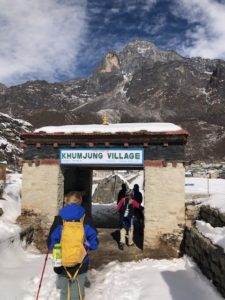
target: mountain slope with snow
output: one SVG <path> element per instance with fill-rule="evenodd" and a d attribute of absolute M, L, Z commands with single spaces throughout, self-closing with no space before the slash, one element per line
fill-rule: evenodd
<path fill-rule="evenodd" d="M 86 78 L 51 84 L 45 81 L 30 81 L 20 85 L 1 89 L 0 94 L 0 111 L 29 121 L 36 127 L 51 125 L 101 123 L 102 114 L 107 113 L 110 122 L 170 122 L 180 125 L 191 133 L 190 141 L 187 148 L 188 158 L 197 159 L 224 159 L 225 135 L 225 87 L 224 83 L 225 77 L 225 62 L 221 60 L 213 60 L 198 58 L 185 58 L 173 51 L 165 51 L 161 50 L 151 43 L 146 41 L 132 41 L 119 53 L 109 52 L 92 75 Z"/>
<path fill-rule="evenodd" d="M 13 118 L 8 115 L 1 113 L 0 114 L 0 160 L 5 160 L 10 164 L 14 163 L 21 154 L 22 150 L 20 146 L 20 134 L 26 132 L 28 132 L 32 130 L 32 125 L 29 123 L 25 121 L 18 119 Z"/>

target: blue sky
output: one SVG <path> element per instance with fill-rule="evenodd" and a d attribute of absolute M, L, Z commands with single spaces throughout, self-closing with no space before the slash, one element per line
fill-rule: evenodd
<path fill-rule="evenodd" d="M 0 0 L 0 82 L 11 85 L 34 79 L 44 79 L 51 82 L 82 77 L 89 75 L 109 50 L 120 51 L 130 40 L 139 39 L 149 40 L 162 49 L 173 49 L 185 56 L 201 56 L 207 58 L 225 58 L 225 0 L 109 0 L 9 0 Z"/>

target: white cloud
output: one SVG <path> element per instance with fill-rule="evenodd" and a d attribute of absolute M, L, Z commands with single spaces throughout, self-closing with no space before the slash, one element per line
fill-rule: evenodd
<path fill-rule="evenodd" d="M 162 31 L 166 25 L 167 22 L 166 15 L 160 14 L 158 15 L 152 19 L 152 24 L 144 24 L 143 29 L 145 33 L 149 34 L 153 34 L 155 35 L 160 33 L 160 31 Z"/>
<path fill-rule="evenodd" d="M 26 80 L 34 78 L 47 79 L 53 81 L 57 78 L 58 74 L 68 75 L 74 68 L 77 53 L 85 35 L 86 29 L 86 0 L 11 0 L 0 0 L 0 82 L 8 84 L 14 84 Z"/>
<path fill-rule="evenodd" d="M 224 2 L 219 2 L 215 0 L 175 0 L 176 6 L 173 6 L 172 12 L 187 20 L 194 27 L 186 32 L 186 40 L 181 50 L 184 55 L 193 56 L 201 56 L 205 58 L 225 58 L 225 6 Z"/>
<path fill-rule="evenodd" d="M 155 5 L 158 0 L 145 0 L 144 3 L 143 9 L 147 11 L 151 10 L 151 8 Z"/>

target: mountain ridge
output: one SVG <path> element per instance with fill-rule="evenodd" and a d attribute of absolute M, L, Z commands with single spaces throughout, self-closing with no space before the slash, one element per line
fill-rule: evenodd
<path fill-rule="evenodd" d="M 11 87 L 0 87 L 0 111 L 31 122 L 36 127 L 51 125 L 101 123 L 102 115 L 107 112 L 110 122 L 172 122 L 182 126 L 190 132 L 191 136 L 187 148 L 187 159 L 218 160 L 225 160 L 225 154 L 222 150 L 225 146 L 225 117 L 224 113 L 225 109 L 225 61 L 217 59 L 213 60 L 200 58 L 186 58 L 173 51 L 161 50 L 150 42 L 134 40 L 129 43 L 121 52 L 109 51 L 99 65 L 89 77 L 82 79 L 77 79 L 56 83 L 49 83 L 45 81 L 29 81 L 23 84 Z"/>

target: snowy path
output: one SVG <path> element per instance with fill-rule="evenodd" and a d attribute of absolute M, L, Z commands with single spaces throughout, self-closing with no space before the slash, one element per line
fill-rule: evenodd
<path fill-rule="evenodd" d="M 100 271 L 92 270 L 88 273 L 91 284 L 90 288 L 86 288 L 86 295 L 85 300 L 100 300 L 104 299 L 111 300 L 188 300 L 223 300 L 222 296 L 220 296 L 212 285 L 200 272 L 194 263 L 185 256 L 184 259 L 164 260 L 154 260 L 146 259 L 139 262 L 120 263 L 115 261 L 105 266 Z M 59 294 L 55 287 L 55 277 L 52 270 L 50 260 L 49 262 L 47 272 L 44 278 L 43 284 L 40 297 L 40 300 L 59 300 Z M 29 291 L 18 294 L 20 298 L 4 298 L 8 300 L 14 299 L 27 300 L 34 300 L 35 293 L 38 283 L 38 278 L 34 278 L 25 286 L 30 287 Z"/>

